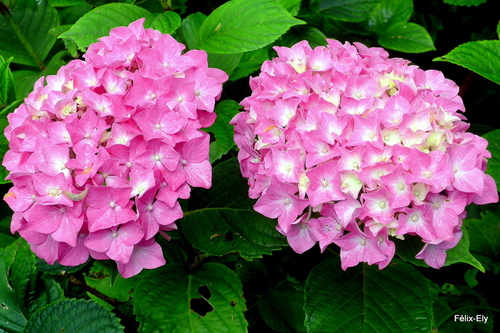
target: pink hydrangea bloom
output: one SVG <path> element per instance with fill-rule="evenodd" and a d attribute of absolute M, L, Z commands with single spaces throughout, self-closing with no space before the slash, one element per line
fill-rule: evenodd
<path fill-rule="evenodd" d="M 240 149 L 238 156 L 243 177 L 248 178 L 250 198 L 258 199 L 254 209 L 265 216 L 278 219 L 278 231 L 285 235 L 294 251 L 302 253 L 318 242 L 322 251 L 332 242 L 339 246 L 343 269 L 365 262 L 385 268 L 395 254 L 394 237 L 403 239 L 406 234 L 422 238 L 423 249 L 416 257 L 437 268 L 445 264 L 446 250 L 455 246 L 462 235 L 460 231 L 466 206 L 471 203 L 482 204 L 498 202 L 498 193 L 493 179 L 484 172 L 489 156 L 486 139 L 466 132 L 468 126 L 463 115 L 464 107 L 455 84 L 438 71 L 421 69 L 404 59 L 389 58 L 386 50 L 330 40 L 327 45 L 312 49 L 305 40 L 289 48 L 275 47 L 278 57 L 264 63 L 258 76 L 250 79 L 252 94 L 240 103 L 245 109 L 230 121 L 235 127 L 235 142 Z"/>
<path fill-rule="evenodd" d="M 144 268 L 150 269 L 165 264 L 161 249 L 153 237 L 158 233 L 168 237 L 164 232 L 176 229 L 175 221 L 183 216 L 178 198 L 189 198 L 190 186 L 211 187 L 211 166 L 208 160 L 209 136 L 200 129 L 210 126 L 215 119 L 214 105 L 228 76 L 220 69 L 208 68 L 207 55 L 204 51 L 193 50 L 183 53 L 184 47 L 170 36 L 143 26 L 144 18 L 129 25 L 111 30 L 110 35 L 89 46 L 83 60 L 73 60 L 54 75 L 39 79 L 23 104 L 8 116 L 9 124 L 4 132 L 10 143 L 10 149 L 5 155 L 3 163 L 10 173 L 8 177 L 14 184 L 4 199 L 15 212 L 11 232 L 19 232 L 29 243 L 36 254 L 51 264 L 56 261 L 69 266 L 82 264 L 90 258 L 115 260 L 122 276 L 129 277 L 138 273 Z"/>

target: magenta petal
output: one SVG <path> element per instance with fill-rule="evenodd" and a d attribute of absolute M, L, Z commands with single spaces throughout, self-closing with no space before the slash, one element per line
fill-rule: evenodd
<path fill-rule="evenodd" d="M 153 269 L 161 266 L 166 263 L 160 245 L 152 239 L 148 241 L 145 241 L 135 246 L 132 254 L 128 263 L 117 262 L 118 270 L 123 277 L 127 278 L 136 275 L 141 272 L 143 268 L 149 269 Z"/>

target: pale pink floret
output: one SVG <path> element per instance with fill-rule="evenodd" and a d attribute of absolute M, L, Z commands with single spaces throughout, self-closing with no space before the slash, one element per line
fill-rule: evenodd
<path fill-rule="evenodd" d="M 216 116 L 213 110 L 227 76 L 222 70 L 208 67 L 206 51 L 183 52 L 184 46 L 170 36 L 151 29 L 143 29 L 144 18 L 124 27 L 112 29 L 110 35 L 89 46 L 83 60 L 74 60 L 59 69 L 56 75 L 38 80 L 23 104 L 8 116 L 9 124 L 5 130 L 10 150 L 6 152 L 3 162 L 14 185 L 4 199 L 14 211 L 11 227 L 12 232 L 18 231 L 30 244 L 33 251 L 48 262 L 72 266 L 83 264 L 90 256 L 97 260 L 115 260 L 122 276 L 131 277 L 145 268 L 152 269 L 165 263 L 160 246 L 153 240 L 158 233 L 168 239 L 166 232 L 176 229 L 175 221 L 184 215 L 177 199 L 188 199 L 191 186 L 211 187 L 211 167 L 208 154 L 210 135 L 200 130 L 214 123 Z"/>
<path fill-rule="evenodd" d="M 403 59 L 388 57 L 388 53 L 380 48 L 369 48 L 359 43 L 350 44 L 328 39 L 327 45 L 312 49 L 305 40 L 290 47 L 275 47 L 278 57 L 264 63 L 258 76 L 250 78 L 252 94 L 241 102 L 245 110 L 234 117 L 231 122 L 235 127 L 235 143 L 240 148 L 238 156 L 243 176 L 249 179 L 249 197 L 257 199 L 254 209 L 268 217 L 278 219 L 278 230 L 287 237 L 289 243 L 296 252 L 302 253 L 318 242 L 322 251 L 333 242 L 341 248 L 342 268 L 347 268 L 365 262 L 385 268 L 395 254 L 395 245 L 390 238 L 416 234 L 426 245 L 419 257 L 435 268 L 442 266 L 448 249 L 456 245 L 457 230 L 461 227 L 466 205 L 471 203 L 484 204 L 499 201 L 494 179 L 484 173 L 489 154 L 486 140 L 467 132 L 468 125 L 460 111 L 465 111 L 456 84 L 445 78 L 441 72 L 432 70 L 425 71 Z"/>

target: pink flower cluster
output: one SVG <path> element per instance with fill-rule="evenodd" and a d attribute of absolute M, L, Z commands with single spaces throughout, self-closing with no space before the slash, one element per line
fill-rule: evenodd
<path fill-rule="evenodd" d="M 436 269 L 445 264 L 446 250 L 455 246 L 461 238 L 461 227 L 466 205 L 471 203 L 484 204 L 499 201 L 495 181 L 484 172 L 489 154 L 486 140 L 465 131 L 468 127 L 459 111 L 465 110 L 457 86 L 438 71 L 421 69 L 402 59 L 390 59 L 383 49 L 328 40 L 328 45 L 312 49 L 305 40 L 289 48 L 275 47 L 278 57 L 263 64 L 260 75 L 250 79 L 252 94 L 241 102 L 246 110 L 235 116 L 231 123 L 235 125 L 235 141 L 240 150 L 238 156 L 243 176 L 249 180 L 251 198 L 259 198 L 254 209 L 269 218 L 277 218 L 279 231 L 286 236 L 291 247 L 300 254 L 318 242 L 322 252 L 331 242 L 339 246 L 343 269 L 365 262 L 385 268 L 394 256 L 395 246 L 392 237 L 403 239 L 405 235 L 416 235 L 422 239 L 423 247 L 417 257 Z"/>
<path fill-rule="evenodd" d="M 193 50 L 183 53 L 184 46 L 170 36 L 151 29 L 144 29 L 142 19 L 129 25 L 111 30 L 110 35 L 89 46 L 83 60 L 73 60 L 53 75 L 39 80 L 21 106 L 8 116 L 9 126 L 4 130 L 11 147 L 2 163 L 10 172 L 8 177 L 14 184 L 4 199 L 14 211 L 11 229 L 27 240 L 36 254 L 52 265 L 55 261 L 70 266 L 82 264 L 89 258 L 114 260 L 122 276 L 131 277 L 145 268 L 155 268 L 165 263 L 162 251 L 154 236 L 159 233 L 176 229 L 175 221 L 184 216 L 177 199 L 190 197 L 190 187 L 211 187 L 211 166 L 208 159 L 209 135 L 199 129 L 210 126 L 215 120 L 214 105 L 228 76 L 219 69 L 209 68 L 205 51 Z"/>

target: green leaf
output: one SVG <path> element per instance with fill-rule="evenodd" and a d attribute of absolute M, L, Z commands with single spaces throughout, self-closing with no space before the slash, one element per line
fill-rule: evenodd
<path fill-rule="evenodd" d="M 95 7 L 102 6 L 106 4 L 115 3 L 128 3 L 132 4 L 137 0 L 85 0 L 85 2 Z"/>
<path fill-rule="evenodd" d="M 199 12 L 190 15 L 182 22 L 181 33 L 189 49 L 194 49 L 198 48 L 198 34 L 201 27 L 207 16 Z M 229 75 L 236 67 L 239 63 L 243 55 L 243 53 L 224 54 L 207 52 L 208 56 L 208 63 L 210 67 L 218 68 L 224 71 Z"/>
<path fill-rule="evenodd" d="M 111 3 L 96 8 L 82 16 L 70 29 L 59 36 L 59 38 L 69 38 L 75 42 L 80 50 L 85 50 L 91 44 L 97 42 L 98 38 L 109 35 L 109 31 L 113 28 L 120 26 L 126 26 L 132 22 L 144 17 L 148 18 L 152 15 L 149 11 L 134 5 L 122 3 Z"/>
<path fill-rule="evenodd" d="M 226 74 L 230 75 L 239 63 L 244 53 L 224 54 L 208 53 L 208 63 L 209 67 L 214 67 L 223 70 Z"/>
<path fill-rule="evenodd" d="M 115 277 L 113 276 L 115 272 L 110 270 L 110 266 L 105 265 L 100 262 L 96 261 L 93 265 L 88 275 L 85 275 L 85 282 L 90 286 L 103 293 L 104 294 L 121 302 L 126 302 L 131 299 L 133 291 L 135 288 L 139 279 L 137 276 L 126 279 L 119 275 Z"/>
<path fill-rule="evenodd" d="M 239 278 L 243 284 L 246 292 L 251 293 L 249 294 L 263 295 L 269 292 L 271 281 L 269 273 L 266 267 L 260 259 L 254 259 L 250 261 L 240 258 L 235 266 L 235 268 Z"/>
<path fill-rule="evenodd" d="M 243 78 L 245 78 L 253 73 L 258 70 L 261 66 L 263 62 L 269 58 L 269 51 L 265 48 L 264 48 L 244 53 L 239 63 L 230 75 L 229 80 L 234 81 Z"/>
<path fill-rule="evenodd" d="M 241 176 L 239 164 L 237 158 L 232 158 L 218 164 L 213 168 L 212 175 L 212 186 L 209 191 L 200 189 L 192 191 L 187 212 L 191 211 L 200 210 L 204 208 L 216 208 L 221 207 L 226 208 L 252 210 L 255 201 L 248 198 L 248 185 L 246 180 Z"/>
<path fill-rule="evenodd" d="M 71 332 L 86 333 L 107 332 L 105 333 L 123 332 L 123 328 L 119 323 L 119 319 L 113 314 L 107 311 L 93 301 L 72 299 L 68 300 L 63 300 L 52 303 L 42 308 L 33 315 L 28 322 L 23 333 L 52 333 Z"/>
<path fill-rule="evenodd" d="M 370 14 L 376 4 L 380 2 L 380 0 L 320 0 L 319 5 L 319 9 L 320 13 L 325 15 L 336 20 L 351 22 L 360 22 L 367 18 Z"/>
<path fill-rule="evenodd" d="M 19 0 L 17 1 L 9 2 L 10 8 L 1 2 L 0 13 L 0 54 L 8 58 L 13 57 L 12 62 L 14 63 L 37 67 L 41 69 L 45 68 L 44 60 L 54 44 L 56 39 L 53 35 L 49 34 L 48 31 L 59 24 L 59 17 L 57 11 L 44 0 Z"/>
<path fill-rule="evenodd" d="M 394 242 L 396 245 L 396 253 L 398 257 L 405 261 L 413 264 L 417 266 L 425 267 L 429 267 L 424 260 L 419 259 L 415 258 L 416 254 L 420 252 L 425 244 L 419 236 L 405 235 L 403 240 L 398 239 L 394 237 Z"/>
<path fill-rule="evenodd" d="M 312 48 L 319 46 L 323 46 L 326 44 L 326 40 L 327 36 L 320 30 L 314 27 L 308 26 L 298 26 L 291 29 L 290 33 L 285 34 L 282 38 L 286 45 L 291 46 L 303 40 L 307 40 Z"/>
<path fill-rule="evenodd" d="M 217 165 L 213 171 L 213 186 L 209 192 L 193 193 L 191 202 L 197 203 L 196 207 L 186 212 L 181 224 L 183 233 L 193 246 L 207 254 L 220 256 L 237 251 L 244 258 L 259 258 L 264 254 L 269 254 L 287 244 L 283 236 L 275 230 L 276 222 L 263 216 L 252 209 L 253 201 L 248 198 L 248 186 L 245 180 L 241 177 L 237 160 L 234 158 Z"/>
<path fill-rule="evenodd" d="M 27 242 L 21 239 L 14 244 L 18 244 L 14 260 L 10 268 L 10 274 L 8 278 L 10 284 L 16 295 L 17 303 L 27 319 L 29 316 L 29 310 L 30 294 L 34 291 L 35 287 L 37 272 L 35 266 L 35 256 Z"/>
<path fill-rule="evenodd" d="M 53 7 L 69 7 L 76 6 L 80 5 L 85 4 L 85 0 L 51 0 L 50 3 Z"/>
<path fill-rule="evenodd" d="M 500 38 L 500 20 L 497 26 L 497 29 L 496 29 L 498 37 Z"/>
<path fill-rule="evenodd" d="M 205 14 L 199 12 L 188 15 L 182 22 L 181 27 L 181 32 L 186 44 L 189 49 L 194 49 L 198 48 L 198 33 L 201 26 L 207 17 Z"/>
<path fill-rule="evenodd" d="M 432 322 L 432 296 L 429 290 L 429 281 L 410 265 L 399 261 L 381 270 L 375 265 L 371 266 L 363 264 L 342 271 L 338 258 L 332 258 L 321 263 L 312 270 L 306 282 L 305 297 L 306 326 L 309 332 L 407 332 L 430 332 Z"/>
<path fill-rule="evenodd" d="M 77 266 L 65 266 L 60 264 L 56 261 L 55 263 L 51 265 L 49 264 L 43 259 L 37 257 L 36 260 L 36 269 L 47 274 L 54 275 L 60 275 L 62 271 L 63 272 L 67 274 L 73 273 L 79 270 L 84 267 L 87 263 L 82 264 Z"/>
<path fill-rule="evenodd" d="M 404 23 L 409 20 L 413 12 L 413 0 L 388 0 L 380 2 L 376 5 L 365 23 L 368 29 L 377 33 L 382 33 L 390 26 L 397 23 Z"/>
<path fill-rule="evenodd" d="M 18 238 L 14 236 L 6 233 L 0 233 L 0 249 L 4 248 L 11 244 L 11 243 L 17 239 Z"/>
<path fill-rule="evenodd" d="M 14 81 L 9 66 L 12 58 L 5 60 L 0 54 L 0 110 L 1 110 L 11 103 L 15 101 L 15 92 Z"/>
<path fill-rule="evenodd" d="M 38 310 L 47 305 L 57 301 L 65 299 L 63 290 L 59 284 L 53 279 L 44 275 L 42 278 L 37 279 L 37 284 L 31 301 L 29 310 L 30 314 L 34 314 Z"/>
<path fill-rule="evenodd" d="M 215 137 L 215 141 L 210 144 L 210 162 L 212 163 L 220 158 L 236 145 L 235 144 L 233 139 L 234 133 L 233 127 L 228 123 L 239 111 L 240 106 L 235 100 L 225 100 L 220 102 L 216 105 L 215 112 L 217 116 L 215 123 L 204 131 L 213 133 Z"/>
<path fill-rule="evenodd" d="M 213 53 L 237 53 L 255 50 L 263 47 L 271 43 L 287 31 L 291 27 L 298 24 L 306 24 L 303 21 L 293 18 L 288 11 L 272 0 L 232 0 L 222 5 L 212 12 L 204 21 L 199 30 L 198 40 L 199 42 L 198 48 Z"/>
<path fill-rule="evenodd" d="M 24 99 L 33 89 L 35 83 L 41 76 L 55 75 L 60 67 L 68 63 L 67 62 L 66 58 L 69 54 L 66 50 L 62 50 L 55 54 L 50 60 L 46 68 L 41 72 L 37 71 L 19 70 L 12 72 L 14 78 L 15 84 L 16 94 L 16 98 L 20 99 Z"/>
<path fill-rule="evenodd" d="M 477 73 L 490 80 L 500 85 L 500 40 L 486 40 L 484 41 L 469 42 L 458 46 L 444 56 L 434 59 L 436 61 L 445 61 L 462 66 Z"/>
<path fill-rule="evenodd" d="M 186 213 L 182 223 L 184 233 L 187 239 L 197 248 L 207 254 L 220 256 L 234 252 L 239 252 L 242 257 L 247 259 L 256 258 L 260 258 L 264 254 L 270 254 L 274 250 L 279 250 L 282 246 L 286 245 L 286 241 L 279 235 L 275 229 L 275 222 L 252 210 L 221 208 L 206 208 Z"/>
<path fill-rule="evenodd" d="M 381 46 L 394 50 L 409 53 L 420 53 L 435 50 L 435 48 L 431 37 L 425 28 L 415 23 L 408 22 L 408 23 L 401 22 L 390 25 L 383 33 L 378 34 L 378 41 Z"/>
<path fill-rule="evenodd" d="M 4 330 L 10 333 L 15 333 L 22 332 L 27 321 L 18 302 L 18 297 L 9 280 L 11 267 L 15 260 L 18 252 L 26 243 L 20 239 L 4 249 L 0 250 L 0 331 Z"/>
<path fill-rule="evenodd" d="M 243 314 L 246 309 L 241 282 L 233 271 L 221 264 L 215 263 L 208 263 L 190 272 L 186 271 L 183 265 L 168 264 L 158 269 L 146 272 L 134 293 L 134 311 L 140 324 L 139 332 L 143 333 L 156 332 L 196 333 L 201 332 L 229 332 L 233 333 L 246 332 L 247 324 Z"/>
<path fill-rule="evenodd" d="M 480 218 L 467 219 L 463 221 L 469 231 L 470 241 L 470 251 L 481 254 L 493 258 L 500 256 L 500 219 L 496 213 L 489 211 L 485 211 Z"/>
<path fill-rule="evenodd" d="M 181 18 L 176 12 L 172 11 L 167 11 L 157 16 L 148 27 L 159 31 L 165 34 L 172 34 L 181 24 Z"/>
<path fill-rule="evenodd" d="M 306 328 L 304 324 L 305 317 L 304 308 L 304 292 L 296 290 L 290 285 L 284 284 L 273 290 L 268 294 L 259 299 L 258 304 L 259 311 L 266 324 L 274 330 L 282 332 L 306 332 Z"/>
<path fill-rule="evenodd" d="M 445 261 L 444 266 L 448 266 L 455 263 L 465 263 L 469 264 L 484 273 L 485 270 L 482 264 L 470 253 L 469 248 L 469 244 L 470 244 L 468 232 L 466 228 L 462 228 L 462 237 L 457 245 L 453 248 L 445 251 L 447 255 Z"/>
<path fill-rule="evenodd" d="M 489 175 L 494 179 L 498 188 L 500 188 L 500 130 L 494 130 L 494 131 L 487 133 L 483 136 L 488 142 L 488 150 L 492 156 L 488 161 L 486 172 Z"/>
<path fill-rule="evenodd" d="M 482 5 L 480 4 L 486 3 L 487 0 L 444 0 L 443 2 L 447 4 L 461 6 L 466 6 L 468 7 Z"/>
<path fill-rule="evenodd" d="M 287 10 L 289 11 L 292 16 L 294 16 L 298 15 L 300 8 L 300 7 L 302 0 L 275 0 L 275 1 Z"/>

